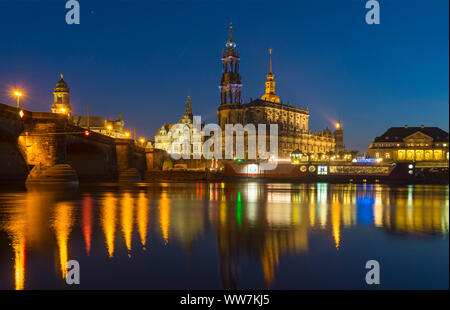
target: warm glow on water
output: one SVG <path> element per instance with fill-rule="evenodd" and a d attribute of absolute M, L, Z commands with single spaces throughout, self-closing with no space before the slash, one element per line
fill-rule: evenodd
<path fill-rule="evenodd" d="M 66 265 L 69 259 L 69 248 L 68 244 L 69 242 L 69 238 L 74 220 L 73 213 L 72 215 L 73 208 L 70 203 L 64 202 L 59 202 L 55 207 L 54 215 L 51 224 L 55 232 L 56 239 L 59 252 L 59 262 L 61 273 L 62 278 L 65 278 L 67 273 Z"/>
<path fill-rule="evenodd" d="M 116 226 L 116 198 L 112 197 L 112 193 L 106 193 L 102 199 L 100 209 L 101 213 L 100 217 L 104 233 L 106 244 L 107 250 L 110 258 L 112 258 L 114 254 L 115 230 Z"/>
<path fill-rule="evenodd" d="M 144 250 L 145 249 L 147 240 L 147 235 L 149 216 L 149 208 L 148 201 L 144 192 L 140 192 L 138 195 L 137 217 L 137 221 L 140 239 Z"/>
<path fill-rule="evenodd" d="M 448 288 L 449 186 L 410 186 L 400 187 L 381 185 L 288 184 L 244 182 L 232 183 L 143 184 L 122 186 L 115 184 L 100 184 L 96 186 L 84 186 L 72 191 L 20 189 L 0 192 L 0 249 L 4 258 L 0 263 L 0 289 L 13 289 L 68 288 L 64 280 L 67 273 L 66 264 L 69 260 L 78 260 L 81 270 L 81 289 L 125 289 L 218 289 L 222 288 L 273 289 L 365 289 L 364 267 L 367 260 L 378 259 L 383 271 L 381 288 L 390 289 L 435 288 Z"/>
<path fill-rule="evenodd" d="M 162 236 L 164 240 L 165 244 L 167 244 L 169 240 L 170 215 L 170 200 L 167 195 L 167 192 L 162 192 L 161 195 L 159 206 L 159 218 Z"/>
<path fill-rule="evenodd" d="M 123 194 L 123 197 L 121 203 L 121 224 L 127 250 L 130 252 L 132 248 L 132 243 L 131 245 L 132 238 L 134 219 L 134 201 L 129 192 Z"/>
<path fill-rule="evenodd" d="M 83 198 L 82 207 L 82 226 L 86 247 L 86 252 L 88 256 L 90 254 L 91 246 L 91 242 L 93 219 L 93 212 L 92 199 L 89 195 L 85 195 Z"/>

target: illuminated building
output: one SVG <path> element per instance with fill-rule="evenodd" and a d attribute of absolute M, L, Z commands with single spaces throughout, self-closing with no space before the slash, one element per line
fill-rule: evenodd
<path fill-rule="evenodd" d="M 202 153 L 202 147 L 201 138 L 198 142 L 193 140 L 195 136 L 201 137 L 201 133 L 197 133 L 194 127 L 193 120 L 193 115 L 192 102 L 190 96 L 188 96 L 185 107 L 185 112 L 176 124 L 166 124 L 156 131 L 154 148 L 164 150 L 170 153 L 182 152 L 181 144 L 185 138 L 190 139 L 190 140 L 186 142 L 190 145 L 190 155 L 198 154 L 200 157 Z M 186 125 L 189 130 L 189 135 L 185 135 L 183 129 L 182 125 Z M 181 143 L 173 143 L 178 140 Z"/>
<path fill-rule="evenodd" d="M 80 127 L 88 128 L 93 131 L 116 138 L 130 138 L 130 133 L 125 131 L 125 123 L 122 117 L 122 114 L 119 114 L 118 120 L 110 120 L 97 116 L 73 116 L 70 101 L 70 89 L 67 83 L 63 80 L 63 76 L 61 73 L 61 78 L 54 88 L 54 102 L 52 106 L 52 113 L 63 114 L 67 115 L 68 118 L 71 119 L 73 124 Z"/>
<path fill-rule="evenodd" d="M 222 75 L 219 88 L 221 102 L 217 111 L 219 125 L 224 133 L 226 124 L 240 124 L 245 125 L 253 123 L 257 129 L 258 124 L 278 124 L 278 157 L 289 157 L 292 152 L 299 150 L 302 154 L 317 155 L 325 155 L 336 152 L 336 136 L 339 140 L 339 152 L 343 147 L 343 135 L 342 128 L 337 128 L 337 136 L 328 129 L 318 132 L 311 132 L 308 125 L 309 119 L 309 109 L 283 103 L 275 91 L 275 76 L 272 70 L 272 49 L 269 50 L 269 70 L 265 87 L 265 92 L 260 99 L 251 100 L 247 103 L 242 103 L 242 80 L 239 70 L 240 53 L 235 42 L 232 37 L 232 28 L 230 25 L 230 35 L 222 55 Z M 247 158 L 247 147 L 245 147 L 246 156 Z"/>
<path fill-rule="evenodd" d="M 128 139 L 131 138 L 129 134 L 125 129 L 125 123 L 121 114 L 120 113 L 117 120 L 109 120 L 105 118 L 98 116 L 73 116 L 72 121 L 74 125 L 85 128 L 88 128 L 92 131 L 116 138 Z"/>
<path fill-rule="evenodd" d="M 449 137 L 448 133 L 437 127 L 424 127 L 423 125 L 419 127 L 409 127 L 405 125 L 404 127 L 392 127 L 380 136 L 376 138 L 370 145 L 367 151 L 367 156 L 375 158 L 383 158 L 384 161 L 400 162 L 405 161 L 411 162 L 432 161 L 449 161 Z"/>
<path fill-rule="evenodd" d="M 61 79 L 57 83 L 54 89 L 54 102 L 52 106 L 52 113 L 64 114 L 68 116 L 70 119 L 72 112 L 70 102 L 70 89 L 67 84 L 63 79 L 63 75 L 61 73 Z"/>

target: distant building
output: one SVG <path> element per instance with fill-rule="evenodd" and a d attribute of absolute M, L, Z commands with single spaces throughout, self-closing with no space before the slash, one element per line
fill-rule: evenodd
<path fill-rule="evenodd" d="M 130 133 L 125 130 L 125 123 L 121 114 L 119 114 L 118 120 L 109 120 L 105 118 L 97 116 L 73 116 L 70 101 L 70 89 L 67 83 L 63 80 L 63 76 L 61 73 L 61 79 L 57 83 L 54 89 L 54 102 L 52 106 L 52 113 L 62 114 L 67 115 L 74 125 L 85 128 L 89 128 L 92 131 L 116 138 L 131 138 Z"/>
<path fill-rule="evenodd" d="M 409 127 L 406 125 L 403 127 L 391 127 L 382 135 L 376 138 L 370 145 L 367 151 L 367 156 L 375 158 L 381 158 L 385 161 L 401 162 L 402 161 L 414 162 L 425 161 L 440 161 L 449 160 L 449 134 L 443 130 L 437 127 L 427 127 L 423 126 L 417 127 Z"/>
<path fill-rule="evenodd" d="M 60 81 L 58 81 L 54 89 L 54 102 L 52 106 L 52 113 L 64 114 L 68 116 L 70 118 L 72 114 L 72 111 L 70 103 L 70 89 L 67 84 L 63 79 L 63 73 L 59 76 L 61 77 Z"/>
<path fill-rule="evenodd" d="M 154 148 L 164 150 L 170 153 L 181 153 L 182 151 L 181 143 L 188 143 L 190 146 L 190 154 L 191 158 L 195 155 L 200 157 L 202 153 L 202 138 L 198 141 L 193 140 L 195 136 L 201 137 L 201 132 L 197 133 L 193 123 L 193 115 L 192 102 L 189 95 L 187 99 L 184 113 L 176 124 L 164 124 L 157 132 L 155 136 Z M 183 134 L 183 126 L 184 124 L 189 131 L 189 135 Z M 182 139 L 189 139 L 189 141 L 185 141 Z M 176 141 L 180 143 L 173 143 Z"/>
<path fill-rule="evenodd" d="M 242 102 L 242 80 L 239 71 L 240 54 L 236 44 L 232 37 L 232 29 L 230 25 L 230 32 L 226 47 L 222 54 L 222 75 L 219 87 L 221 102 L 217 110 L 218 123 L 224 133 L 226 124 L 240 124 L 244 125 L 253 124 L 257 128 L 258 124 L 278 124 L 278 156 L 288 158 L 294 151 L 317 158 L 321 156 L 343 152 L 343 133 L 340 122 L 336 126 L 338 131 L 334 133 L 328 128 L 322 131 L 310 131 L 308 124 L 310 115 L 309 110 L 297 105 L 284 104 L 276 93 L 274 75 L 272 71 L 271 49 L 269 56 L 269 70 L 265 87 L 265 92 L 260 99 L 251 100 L 247 103 Z M 247 146 L 245 147 L 246 158 L 248 154 Z"/>
<path fill-rule="evenodd" d="M 85 128 L 88 128 L 92 131 L 116 138 L 121 138 L 126 139 L 131 137 L 129 132 L 125 130 L 125 123 L 121 114 L 120 113 L 117 120 L 109 120 L 105 118 L 98 116 L 73 116 L 72 121 L 74 125 Z"/>

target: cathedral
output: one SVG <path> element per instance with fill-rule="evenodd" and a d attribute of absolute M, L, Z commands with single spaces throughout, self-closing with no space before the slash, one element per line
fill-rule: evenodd
<path fill-rule="evenodd" d="M 278 124 L 278 158 L 288 158 L 294 153 L 300 153 L 313 159 L 319 159 L 330 154 L 342 155 L 345 150 L 343 142 L 343 133 L 340 122 L 336 123 L 336 128 L 334 132 L 327 128 L 322 131 L 311 132 L 308 125 L 309 117 L 309 110 L 300 106 L 283 103 L 275 91 L 275 76 L 272 70 L 272 50 L 269 50 L 269 71 L 266 77 L 265 92 L 260 99 L 252 100 L 247 103 L 242 103 L 242 80 L 239 70 L 240 52 L 232 36 L 232 28 L 230 24 L 229 38 L 222 53 L 222 75 L 219 87 L 221 101 L 217 111 L 219 125 L 224 133 L 226 124 L 240 124 L 245 125 L 253 123 L 257 129 L 258 124 Z"/>

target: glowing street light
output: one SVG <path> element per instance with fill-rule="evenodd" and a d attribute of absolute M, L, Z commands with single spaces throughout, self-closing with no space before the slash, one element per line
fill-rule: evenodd
<path fill-rule="evenodd" d="M 13 91 L 13 95 L 17 97 L 17 108 L 21 107 L 20 106 L 20 97 L 24 95 L 23 94 L 22 91 L 18 90 L 14 90 L 16 91 Z"/>
<path fill-rule="evenodd" d="M 144 138 L 140 138 L 140 140 L 139 140 L 141 144 L 144 144 L 145 140 Z"/>

